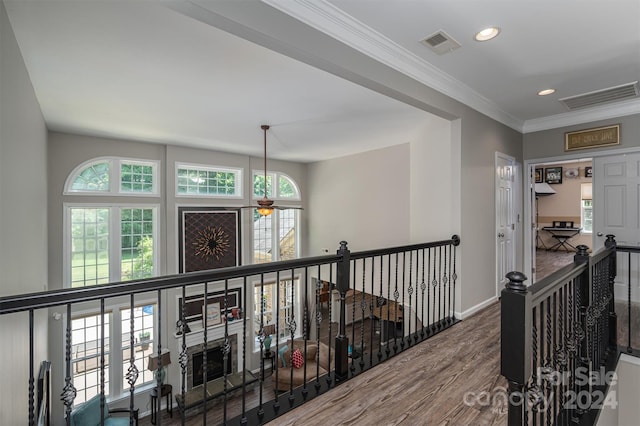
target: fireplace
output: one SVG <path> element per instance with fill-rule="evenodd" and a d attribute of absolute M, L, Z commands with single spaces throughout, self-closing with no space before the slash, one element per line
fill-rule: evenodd
<path fill-rule="evenodd" d="M 225 365 L 223 350 L 223 346 L 218 346 L 207 350 L 207 381 L 213 380 L 224 375 L 224 363 Z M 193 386 L 197 386 L 203 384 L 203 370 L 204 352 L 199 352 L 192 355 L 193 381 Z M 232 360 L 230 355 L 226 362 L 226 374 L 232 374 Z"/>
<path fill-rule="evenodd" d="M 207 380 L 209 381 L 224 375 L 223 357 L 224 337 L 207 342 L 206 349 L 204 344 L 196 344 L 186 348 L 187 361 L 185 389 L 188 390 L 203 383 L 203 351 L 207 350 Z M 238 343 L 237 334 L 230 334 L 229 340 L 230 349 L 227 361 L 226 370 L 227 375 L 238 371 L 238 364 L 242 365 L 242 360 L 238 360 Z"/>

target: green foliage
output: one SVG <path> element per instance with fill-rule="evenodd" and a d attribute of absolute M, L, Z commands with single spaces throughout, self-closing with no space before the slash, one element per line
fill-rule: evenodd
<path fill-rule="evenodd" d="M 130 275 L 130 279 L 138 279 L 151 277 L 153 274 L 153 240 L 151 236 L 146 236 L 140 240 L 137 246 L 138 255 L 133 264 L 133 270 Z"/>

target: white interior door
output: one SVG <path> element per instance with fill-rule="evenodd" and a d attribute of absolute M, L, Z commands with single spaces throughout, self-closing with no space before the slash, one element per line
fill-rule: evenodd
<path fill-rule="evenodd" d="M 515 228 L 514 196 L 515 162 L 513 158 L 497 153 L 496 156 L 496 185 L 495 192 L 496 214 L 496 295 L 499 296 L 507 281 L 505 275 L 509 272 L 515 270 L 515 246 L 514 242 Z"/>
<path fill-rule="evenodd" d="M 640 152 L 621 155 L 594 158 L 593 196 L 594 220 L 594 251 L 600 249 L 604 244 L 607 234 L 614 234 L 618 245 L 636 246 L 640 244 L 640 218 L 639 211 L 640 175 Z M 640 280 L 638 271 L 637 256 L 632 256 L 632 262 L 630 266 L 626 256 L 619 255 L 618 275 L 615 288 L 616 298 L 627 298 L 629 269 L 631 269 L 632 283 L 632 300 L 639 300 L 640 291 L 638 287 Z"/>

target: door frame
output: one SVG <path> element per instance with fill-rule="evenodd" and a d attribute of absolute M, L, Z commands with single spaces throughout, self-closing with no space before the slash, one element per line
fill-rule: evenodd
<path fill-rule="evenodd" d="M 496 151 L 494 161 L 494 207 L 495 211 L 494 234 L 494 238 L 498 233 L 498 213 L 497 211 L 498 197 L 497 187 L 498 183 L 498 163 L 499 159 L 506 160 L 512 168 L 513 184 L 511 189 L 513 193 L 512 206 L 512 210 L 514 225 L 512 240 L 512 247 L 513 265 L 516 270 L 521 268 L 521 263 L 522 255 L 521 248 L 522 216 L 521 208 L 522 204 L 522 164 L 516 161 L 515 157 Z M 501 277 L 499 277 L 497 240 L 494 240 L 494 247 L 496 259 L 495 265 L 495 274 L 496 296 L 498 299 L 503 288 L 500 286 Z"/>
<path fill-rule="evenodd" d="M 572 162 L 587 157 L 594 159 L 597 157 L 604 157 L 623 154 L 640 152 L 640 147 L 629 147 L 631 148 L 611 149 L 594 152 L 587 150 L 561 156 L 547 157 L 525 160 L 524 165 L 524 170 L 529 171 L 537 164 L 559 162 Z M 532 278 L 532 259 L 531 250 L 534 246 L 535 240 L 532 241 L 532 232 L 524 232 L 524 258 L 523 271 L 526 277 Z M 530 230 L 533 225 L 532 211 L 533 207 L 531 197 L 524 197 L 524 215 L 523 224 L 525 229 Z M 531 190 L 534 183 L 534 177 L 532 173 L 524 173 L 523 186 L 522 184 L 523 191 Z M 594 247 L 594 241 L 596 229 L 592 235 L 591 249 Z M 528 279 L 525 283 L 530 286 L 533 283 L 531 279 Z"/>

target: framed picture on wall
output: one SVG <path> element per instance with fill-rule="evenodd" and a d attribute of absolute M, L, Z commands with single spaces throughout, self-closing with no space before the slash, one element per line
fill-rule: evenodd
<path fill-rule="evenodd" d="M 535 183 L 543 183 L 543 169 L 541 168 L 537 168 L 536 167 L 534 177 L 535 175 Z"/>
<path fill-rule="evenodd" d="M 220 324 L 221 320 L 220 303 L 211 303 L 203 306 L 203 328 L 205 325 L 205 320 L 207 327 Z"/>
<path fill-rule="evenodd" d="M 545 168 L 545 182 L 549 184 L 561 184 L 562 182 L 562 177 L 563 171 L 562 167 L 548 167 L 550 168 Z"/>
<path fill-rule="evenodd" d="M 182 273 L 236 266 L 240 265 L 240 209 L 199 207 L 179 207 L 178 211 L 179 231 L 179 272 Z"/>
<path fill-rule="evenodd" d="M 592 178 L 593 177 L 592 172 L 592 168 L 591 166 L 587 166 L 586 168 L 585 166 L 585 177 L 590 178 Z"/>

